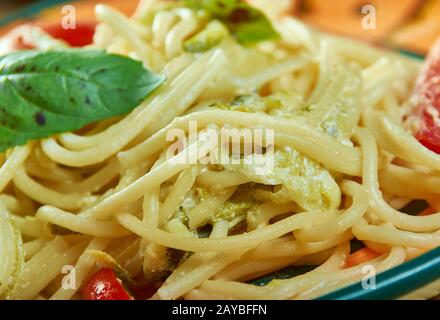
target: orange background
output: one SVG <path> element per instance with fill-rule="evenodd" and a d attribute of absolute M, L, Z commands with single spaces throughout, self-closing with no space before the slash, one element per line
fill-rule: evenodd
<path fill-rule="evenodd" d="M 431 45 L 440 34 L 440 0 L 330 0 L 292 0 L 291 8 L 288 13 L 298 17 L 307 23 L 325 31 L 360 39 L 377 44 L 425 55 Z M 127 14 L 131 14 L 137 5 L 138 0 L 83 0 L 74 2 L 77 10 L 77 19 L 81 21 L 94 21 L 94 6 L 98 3 L 107 3 Z M 32 20 L 35 24 L 42 24 L 53 23 L 61 19 L 60 5 L 45 10 Z M 376 9 L 376 30 L 366 30 L 362 28 L 361 22 L 364 17 L 361 11 L 364 5 L 373 5 Z M 14 27 L 27 21 L 21 20 L 0 29 L 0 35 Z M 278 0 L 268 0 L 270 6 L 270 1 Z"/>

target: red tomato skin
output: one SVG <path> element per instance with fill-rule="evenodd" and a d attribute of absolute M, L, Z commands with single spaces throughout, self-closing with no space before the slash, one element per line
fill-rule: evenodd
<path fill-rule="evenodd" d="M 364 247 L 353 253 L 347 258 L 345 263 L 344 268 L 350 268 L 354 266 L 358 265 L 373 259 L 381 255 L 367 247 Z"/>
<path fill-rule="evenodd" d="M 127 292 L 122 285 L 120 281 L 116 276 L 113 270 L 109 268 L 103 268 L 91 277 L 86 283 L 82 291 L 83 295 L 86 300 L 134 300 Z"/>
<path fill-rule="evenodd" d="M 157 292 L 158 288 L 153 285 L 146 285 L 141 288 L 130 288 L 132 293 L 136 300 L 145 300 L 150 298 Z"/>
<path fill-rule="evenodd" d="M 416 137 L 420 143 L 430 150 L 438 154 L 440 154 L 440 146 L 439 144 L 440 140 L 440 136 L 437 135 L 439 134 L 432 134 L 431 132 L 437 129 L 427 126 L 426 126 L 424 130 L 420 130 L 417 134 Z M 437 144 L 434 144 L 433 141 L 438 141 Z"/>
<path fill-rule="evenodd" d="M 415 136 L 423 145 L 432 151 L 440 154 L 440 38 L 433 47 L 425 63 L 425 65 L 416 83 L 415 92 L 413 99 L 415 106 L 415 116 L 419 119 L 418 124 L 418 129 Z"/>
<path fill-rule="evenodd" d="M 74 47 L 82 47 L 93 43 L 93 38 L 95 31 L 96 25 L 91 23 L 78 23 L 74 29 L 64 29 L 60 23 L 48 25 L 43 27 L 43 30 L 53 37 L 57 39 L 63 40 L 71 46 Z"/>

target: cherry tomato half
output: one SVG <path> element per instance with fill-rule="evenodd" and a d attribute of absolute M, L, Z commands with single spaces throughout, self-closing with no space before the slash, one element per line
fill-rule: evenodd
<path fill-rule="evenodd" d="M 78 23 L 74 29 L 67 29 L 63 28 L 61 24 L 58 23 L 42 27 L 44 28 L 42 29 L 53 37 L 57 39 L 63 40 L 71 46 L 74 47 L 82 47 L 88 45 L 92 43 L 96 25 L 92 23 Z"/>
<path fill-rule="evenodd" d="M 84 298 L 88 300 L 134 300 L 131 296 L 123 286 L 121 280 L 116 277 L 115 273 L 112 269 L 108 268 L 103 268 L 91 277 L 86 283 L 82 291 Z"/>

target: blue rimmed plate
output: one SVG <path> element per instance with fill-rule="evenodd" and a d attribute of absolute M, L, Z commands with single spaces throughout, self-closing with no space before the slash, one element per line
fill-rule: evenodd
<path fill-rule="evenodd" d="M 395 299 L 406 295 L 431 283 L 438 281 L 440 278 L 440 248 L 438 248 L 387 271 L 377 275 L 375 283 L 375 288 L 364 289 L 361 282 L 354 284 L 324 296 L 318 299 L 338 299 Z M 34 17 L 44 10 L 64 3 L 71 2 L 67 0 L 46 0 L 40 1 L 33 5 L 28 6 L 23 9 L 4 18 L 0 19 L 0 27 L 6 26 L 19 20 Z M 411 55 L 419 58 L 419 56 L 409 53 Z M 93 1 L 90 5 L 94 5 Z"/>

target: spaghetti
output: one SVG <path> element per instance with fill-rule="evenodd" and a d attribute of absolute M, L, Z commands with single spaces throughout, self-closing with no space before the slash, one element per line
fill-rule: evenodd
<path fill-rule="evenodd" d="M 118 265 L 132 280 L 140 276 L 159 288 L 152 299 L 310 299 L 362 279 L 364 265 L 373 266 L 379 273 L 440 244 L 440 213 L 413 217 L 398 210 L 412 199 L 434 200 L 440 193 L 440 157 L 424 147 L 405 129 L 404 118 L 409 109 L 408 101 L 420 64 L 410 58 L 311 30 L 293 18 L 282 15 L 282 2 L 272 2 L 268 14 L 280 35 L 279 39 L 248 47 L 241 45 L 230 35 L 204 53 L 185 52 L 185 41 L 208 29 L 206 18 L 191 9 L 171 6 L 155 0 L 144 0 L 131 19 L 102 4 L 95 8 L 99 22 L 92 47 L 127 56 L 142 62 L 144 67 L 166 76 L 166 83 L 126 116 L 102 121 L 77 132 L 62 134 L 11 149 L 3 155 L 0 175 L 0 296 L 10 299 L 81 299 L 81 287 L 103 265 Z M 206 153 L 198 153 L 201 145 L 211 144 L 204 136 L 210 129 L 218 133 L 222 128 L 274 130 L 273 167 L 259 175 L 253 164 L 203 163 Z M 289 266 L 316 264 L 316 269 L 289 279 L 277 279 L 264 286 L 257 287 L 249 281 Z M 167 157 L 167 151 L 172 144 L 166 137 L 171 130 L 179 130 L 188 138 L 190 121 L 196 122 L 201 134 L 180 153 Z M 378 253 L 378 258 L 350 267 L 344 267 L 352 239 L 357 239 Z M 67 265 L 72 265 L 76 273 L 76 286 L 65 288 L 62 269 Z M 47 37 L 34 37 L 36 48 L 47 48 Z M 188 154 L 196 157 L 196 163 L 181 161 Z M 268 150 L 261 155 L 268 162 Z"/>

